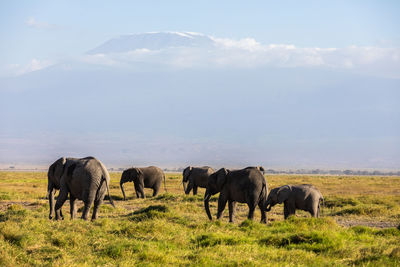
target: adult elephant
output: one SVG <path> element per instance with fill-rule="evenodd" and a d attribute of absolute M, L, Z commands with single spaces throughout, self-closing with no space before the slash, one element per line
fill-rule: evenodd
<path fill-rule="evenodd" d="M 253 220 L 255 207 L 258 205 L 261 211 L 261 222 L 266 223 L 267 219 L 265 211 L 266 211 L 266 207 L 265 202 L 267 194 L 267 183 L 260 171 L 254 168 L 246 168 L 246 169 L 230 171 L 222 167 L 221 169 L 209 176 L 204 199 L 205 209 L 210 221 L 212 218 L 209 207 L 209 200 L 211 196 L 219 192 L 217 219 L 221 217 L 227 201 L 229 206 L 229 221 L 233 223 L 236 202 L 243 203 L 247 203 L 249 209 L 248 218 Z"/>
<path fill-rule="evenodd" d="M 319 217 L 320 211 L 320 203 L 324 200 L 322 195 L 318 189 L 312 185 L 308 184 L 304 184 L 300 185 L 286 185 L 272 189 L 269 194 L 266 203 L 267 212 L 268 210 L 269 212 L 274 205 L 284 203 L 284 218 L 286 219 L 291 215 L 295 214 L 296 209 L 307 211 L 311 214 L 312 217 Z"/>
<path fill-rule="evenodd" d="M 208 178 L 214 171 L 215 170 L 210 167 L 206 166 L 202 167 L 195 167 L 189 166 L 183 170 L 183 178 L 182 182 L 186 195 L 187 193 L 188 195 L 193 188 L 193 195 L 196 195 L 198 187 L 205 188 L 207 187 Z M 187 183 L 187 187 L 186 188 L 185 183 Z"/>
<path fill-rule="evenodd" d="M 57 220 L 61 218 L 61 208 L 67 199 L 69 193 L 70 201 L 70 209 L 71 219 L 76 218 L 76 200 L 83 200 L 84 204 L 84 208 L 82 214 L 82 219 L 87 220 L 90 209 L 94 202 L 94 206 L 92 216 L 92 220 L 96 219 L 99 206 L 102 204 L 105 194 L 108 192 L 110 203 L 115 207 L 112 199 L 109 193 L 109 186 L 110 178 L 107 169 L 100 161 L 93 157 L 88 157 L 79 159 L 69 158 L 63 158 L 56 164 L 62 164 L 62 174 L 60 180 L 60 192 L 55 205 L 55 214 Z"/>
<path fill-rule="evenodd" d="M 164 189 L 165 187 L 165 175 L 163 171 L 159 168 L 154 166 L 139 168 L 131 168 L 124 170 L 121 176 L 120 183 L 121 190 L 123 194 L 124 200 L 126 200 L 125 190 L 124 192 L 123 184 L 127 182 L 133 182 L 134 184 L 136 194 L 137 198 L 145 198 L 144 192 L 144 188 L 149 188 L 153 189 L 153 196 L 156 196 L 158 193 L 162 183 L 162 180 L 164 180 Z"/>

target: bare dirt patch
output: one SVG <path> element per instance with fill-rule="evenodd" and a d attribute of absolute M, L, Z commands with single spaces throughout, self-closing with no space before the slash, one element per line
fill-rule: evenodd
<path fill-rule="evenodd" d="M 388 228 L 397 227 L 398 223 L 400 222 L 386 221 L 380 221 L 374 220 L 360 219 L 340 218 L 335 218 L 336 222 L 340 225 L 347 227 L 358 226 L 365 226 L 377 228 Z"/>
<path fill-rule="evenodd" d="M 42 205 L 42 203 L 36 202 L 18 201 L 0 201 L 0 211 L 4 211 L 8 209 L 10 206 L 15 205 L 20 205 L 24 207 L 24 208 L 31 209 L 31 210 L 36 209 Z"/>

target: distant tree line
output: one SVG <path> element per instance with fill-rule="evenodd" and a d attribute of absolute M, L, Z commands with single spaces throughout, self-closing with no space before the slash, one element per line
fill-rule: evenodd
<path fill-rule="evenodd" d="M 378 175 L 387 176 L 400 176 L 400 171 L 383 171 L 373 170 L 369 171 L 365 170 L 352 170 L 348 169 L 344 170 L 338 170 L 334 169 L 330 170 L 316 169 L 308 169 L 286 170 L 282 170 L 266 169 L 265 173 L 268 174 L 317 174 L 340 175 L 363 175 L 368 176 L 375 175 L 380 176 Z M 164 171 L 175 172 L 182 172 L 184 168 L 175 168 L 171 169 L 165 168 Z"/>
<path fill-rule="evenodd" d="M 400 171 L 382 171 L 374 170 L 370 171 L 364 170 L 352 170 L 348 169 L 344 170 L 327 170 L 315 169 L 309 170 L 305 169 L 291 170 L 280 170 L 268 169 L 267 168 L 266 173 L 273 174 L 319 174 L 340 175 L 363 175 L 368 176 L 375 175 L 380 176 L 378 175 L 387 176 L 400 176 Z"/>
<path fill-rule="evenodd" d="M 265 172 L 267 174 L 309 174 L 342 175 L 358 175 L 363 176 L 361 175 L 370 176 L 400 176 L 400 171 L 383 171 L 373 170 L 369 171 L 365 170 L 352 170 L 348 169 L 344 170 L 331 169 L 333 170 L 313 169 L 306 169 L 286 170 L 282 170 L 266 169 Z M 164 168 L 163 171 L 170 172 L 177 172 L 179 173 L 183 171 L 184 167 L 177 168 Z M 110 168 L 109 171 L 122 171 L 126 168 Z M 214 168 L 217 169 L 219 168 Z"/>

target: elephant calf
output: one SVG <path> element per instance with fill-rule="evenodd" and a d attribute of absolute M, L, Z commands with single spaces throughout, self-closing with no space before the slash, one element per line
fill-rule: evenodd
<path fill-rule="evenodd" d="M 265 214 L 266 208 L 265 202 L 267 194 L 267 184 L 265 179 L 261 172 L 255 168 L 246 168 L 246 169 L 230 171 L 224 168 L 222 168 L 209 177 L 204 199 L 205 209 L 210 221 L 212 218 L 209 207 L 209 200 L 211 196 L 219 192 L 217 220 L 221 217 L 227 201 L 229 206 L 229 221 L 233 223 L 236 202 L 243 203 L 247 203 L 249 209 L 248 218 L 253 219 L 255 209 L 257 204 L 261 211 L 261 222 L 266 223 L 267 219 Z"/>
<path fill-rule="evenodd" d="M 202 167 L 193 167 L 189 166 L 183 170 L 183 178 L 182 182 L 185 192 L 185 194 L 189 194 L 192 189 L 193 189 L 193 195 L 196 195 L 198 187 L 205 188 L 207 187 L 208 178 L 214 171 L 215 170 L 210 167 L 206 166 Z M 185 183 L 188 183 L 186 188 Z"/>
<path fill-rule="evenodd" d="M 163 178 L 164 180 L 164 189 L 165 187 L 165 175 L 163 171 L 159 168 L 154 166 L 149 167 L 141 168 L 131 168 L 124 170 L 121 176 L 120 184 L 121 190 L 123 194 L 124 200 L 126 200 L 125 190 L 124 192 L 123 184 L 127 182 L 133 182 L 134 184 L 136 194 L 137 198 L 145 198 L 144 192 L 144 188 L 153 188 L 153 196 L 156 196 L 158 193 L 162 183 Z"/>
<path fill-rule="evenodd" d="M 311 214 L 312 217 L 319 217 L 320 211 L 320 202 L 323 201 L 323 196 L 317 188 L 312 185 L 306 184 L 300 185 L 286 185 L 272 189 L 269 194 L 266 203 L 267 212 L 268 210 L 269 212 L 274 205 L 284 203 L 284 218 L 286 219 L 291 215 L 295 214 L 296 209 L 307 211 Z"/>

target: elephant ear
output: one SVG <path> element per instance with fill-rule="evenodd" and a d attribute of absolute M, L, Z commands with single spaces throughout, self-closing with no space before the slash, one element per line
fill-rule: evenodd
<path fill-rule="evenodd" d="M 291 192 L 291 190 L 290 186 L 286 185 L 287 186 L 282 186 L 277 192 L 278 199 L 278 203 L 280 204 L 288 199 Z"/>
<path fill-rule="evenodd" d="M 137 175 L 138 177 L 142 175 L 143 173 L 139 168 L 135 168 L 135 169 L 137 173 Z"/>
<path fill-rule="evenodd" d="M 58 160 L 57 161 L 54 168 L 54 176 L 56 179 L 60 179 L 64 172 L 66 162 L 66 158 L 64 157 L 63 157 Z"/>
<path fill-rule="evenodd" d="M 223 185 L 225 184 L 227 175 L 228 173 L 227 169 L 224 168 L 220 169 L 217 173 L 217 187 L 219 191 L 220 191 Z"/>
<path fill-rule="evenodd" d="M 189 176 L 191 171 L 192 171 L 193 167 L 192 166 L 188 166 L 190 167 L 185 168 L 183 172 L 183 181 L 186 182 L 187 182 Z"/>

